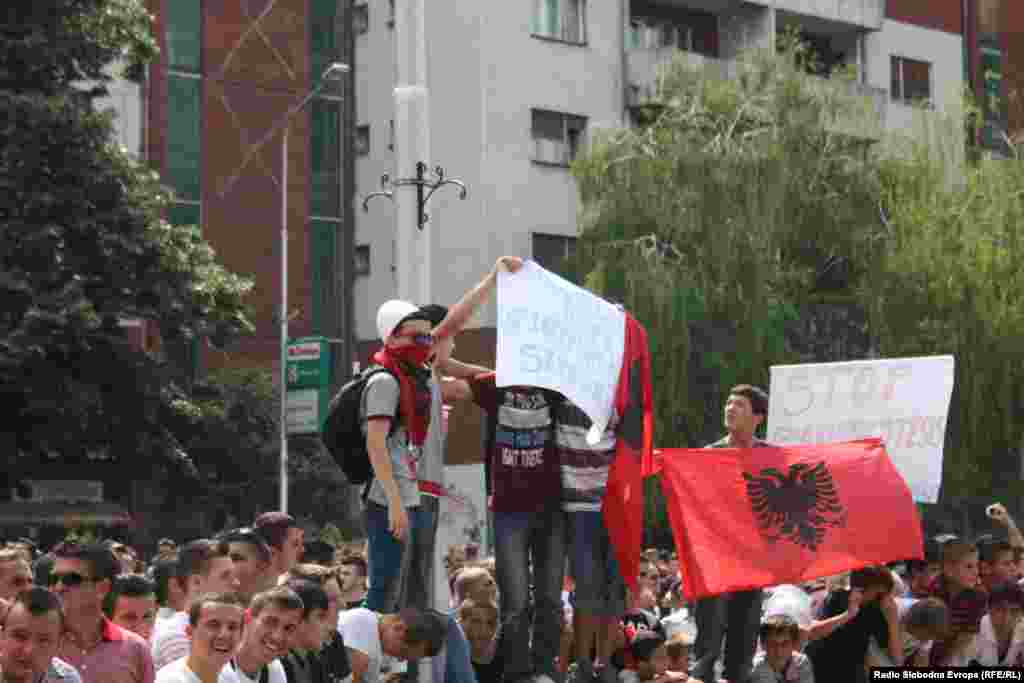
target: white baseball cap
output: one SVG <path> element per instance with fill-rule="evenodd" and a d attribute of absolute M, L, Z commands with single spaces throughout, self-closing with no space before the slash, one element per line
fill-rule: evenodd
<path fill-rule="evenodd" d="M 390 336 L 400 324 L 420 312 L 420 308 L 410 302 L 394 299 L 385 302 L 379 307 L 376 318 L 377 329 L 381 341 L 386 343 Z"/>

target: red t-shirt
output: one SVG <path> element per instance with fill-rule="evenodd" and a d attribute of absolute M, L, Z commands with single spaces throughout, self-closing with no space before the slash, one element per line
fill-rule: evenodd
<path fill-rule="evenodd" d="M 496 387 L 494 373 L 487 373 L 469 381 L 475 401 L 487 414 L 487 427 L 485 447 L 488 492 L 491 496 L 491 508 L 497 512 L 537 512 L 549 506 L 559 506 L 561 489 L 560 465 L 556 456 L 553 427 L 552 408 L 560 398 L 557 392 L 530 386 Z"/>

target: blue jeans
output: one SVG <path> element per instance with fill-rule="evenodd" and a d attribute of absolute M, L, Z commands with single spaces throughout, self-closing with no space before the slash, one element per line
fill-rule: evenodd
<path fill-rule="evenodd" d="M 365 517 L 368 545 L 367 557 L 369 580 L 366 603 L 368 609 L 382 613 L 393 613 L 405 606 L 429 607 L 429 591 L 425 596 L 418 593 L 426 590 L 420 582 L 413 582 L 413 594 L 403 589 L 404 578 L 408 577 L 414 552 L 429 544 L 432 552 L 436 516 L 431 508 L 423 509 L 416 507 L 405 508 L 409 519 L 407 538 L 403 541 L 396 540 L 389 532 L 387 507 L 366 500 Z"/>
<path fill-rule="evenodd" d="M 494 512 L 496 575 L 500 596 L 501 625 L 498 646 L 505 663 L 505 681 L 513 681 L 534 674 L 546 674 L 558 681 L 559 677 L 554 661 L 559 656 L 562 621 L 561 594 L 565 561 L 565 541 L 564 516 L 555 500 L 548 510 L 535 513 Z M 531 584 L 533 589 L 533 602 L 531 611 L 530 594 Z"/>
<path fill-rule="evenodd" d="M 461 627 L 455 619 L 454 614 L 449 614 L 448 632 L 442 652 L 432 659 L 433 683 L 478 683 L 474 670 L 472 664 L 470 646 Z"/>
<path fill-rule="evenodd" d="M 575 582 L 575 610 L 588 616 L 601 617 L 620 617 L 625 611 L 626 589 L 604 521 L 602 511 L 573 511 L 565 513 L 570 572 Z"/>

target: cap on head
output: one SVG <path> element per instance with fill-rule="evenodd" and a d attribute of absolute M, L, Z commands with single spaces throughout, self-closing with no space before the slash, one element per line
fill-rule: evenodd
<path fill-rule="evenodd" d="M 379 307 L 376 319 L 377 329 L 381 341 L 386 343 L 393 332 L 404 322 L 411 319 L 421 318 L 426 319 L 418 307 L 408 302 L 393 299 L 386 302 Z"/>

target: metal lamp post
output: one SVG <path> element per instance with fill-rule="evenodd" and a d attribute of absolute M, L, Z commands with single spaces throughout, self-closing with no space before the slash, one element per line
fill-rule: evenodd
<path fill-rule="evenodd" d="M 287 512 L 288 499 L 287 380 L 287 358 L 289 321 L 287 312 L 288 292 L 288 150 L 289 124 L 293 116 L 301 112 L 328 82 L 334 81 L 351 69 L 348 64 L 336 62 L 329 65 L 322 75 L 320 80 L 298 104 L 289 109 L 281 119 L 274 123 L 264 136 L 248 150 L 239 167 L 229 179 L 219 194 L 225 196 L 240 176 L 242 171 L 252 159 L 269 141 L 283 127 L 281 146 L 281 205 L 280 228 L 281 275 L 280 296 L 280 380 L 279 431 L 280 445 L 279 498 L 281 512 Z"/>

